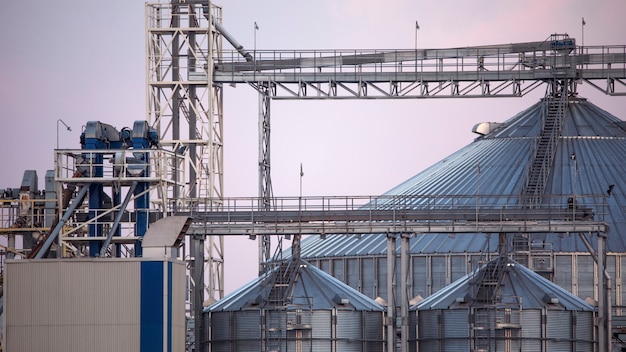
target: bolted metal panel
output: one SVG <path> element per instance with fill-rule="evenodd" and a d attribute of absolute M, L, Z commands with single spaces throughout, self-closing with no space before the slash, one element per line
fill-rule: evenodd
<path fill-rule="evenodd" d="M 409 331 L 408 340 L 409 348 L 409 352 L 415 352 L 417 348 L 417 329 L 418 327 L 417 322 L 418 320 L 417 315 L 417 311 L 414 311 L 409 313 Z"/>
<path fill-rule="evenodd" d="M 443 330 L 444 346 L 446 351 L 464 351 L 469 349 L 469 311 L 464 309 L 457 310 L 451 310 L 443 311 Z"/>
<path fill-rule="evenodd" d="M 594 293 L 595 291 L 595 265 L 594 261 L 592 257 L 588 255 L 578 255 L 573 258 L 577 263 L 577 276 L 575 282 L 577 283 L 578 289 L 577 296 L 584 299 L 588 297 L 592 298 L 596 297 Z"/>
<path fill-rule="evenodd" d="M 325 272 L 329 274 L 332 274 L 331 269 L 331 260 L 321 260 L 319 261 L 319 265 L 318 267 Z"/>
<path fill-rule="evenodd" d="M 286 350 L 286 336 L 287 320 L 286 311 L 270 310 L 266 312 L 266 327 L 265 331 L 266 335 L 266 349 L 270 351 L 281 351 Z"/>
<path fill-rule="evenodd" d="M 371 312 L 363 311 L 363 332 L 365 341 L 365 351 L 371 352 L 378 351 L 382 352 L 384 344 L 383 319 L 383 314 L 380 312 Z"/>
<path fill-rule="evenodd" d="M 238 351 L 253 351 L 261 349 L 261 316 L 259 310 L 248 310 L 246 311 L 233 312 L 232 317 L 234 320 L 234 330 L 232 334 L 235 341 L 234 347 Z"/>
<path fill-rule="evenodd" d="M 347 258 L 345 264 L 347 267 L 347 278 L 346 283 L 351 287 L 355 289 L 360 291 L 361 287 L 360 286 L 360 258 Z"/>
<path fill-rule="evenodd" d="M 442 256 L 432 256 L 431 259 L 431 272 L 432 288 L 432 292 L 435 292 L 446 286 L 446 280 L 447 268 L 446 257 Z"/>
<path fill-rule="evenodd" d="M 615 281 L 616 275 L 616 256 L 612 255 L 607 255 L 606 258 L 606 266 L 605 268 L 608 273 L 610 278 L 612 278 L 611 283 L 610 291 L 611 295 L 610 300 L 611 298 L 611 305 L 614 306 L 616 305 L 616 279 Z"/>
<path fill-rule="evenodd" d="M 466 255 L 450 255 L 450 261 L 451 269 L 450 267 L 451 275 L 451 281 L 455 281 L 465 275 L 468 271 L 468 261 Z"/>
<path fill-rule="evenodd" d="M 562 351 L 564 352 L 572 350 L 572 311 L 550 310 L 546 310 L 546 332 L 547 346 L 549 351 Z"/>
<path fill-rule="evenodd" d="M 116 350 L 121 351 L 139 350 L 140 320 L 140 274 L 139 261 L 117 261 L 76 260 L 68 261 L 51 259 L 44 261 L 25 261 L 7 262 L 5 281 L 4 302 L 4 309 L 6 329 L 6 350 L 15 351 L 84 351 L 85 346 L 91 346 L 92 351 Z M 103 305 L 110 309 L 100 309 Z M 112 341 L 109 336 L 117 336 Z M 125 299 L 119 300 L 121 294 Z"/>
<path fill-rule="evenodd" d="M 626 305 L 626 255 L 622 255 L 624 256 L 620 256 L 620 264 L 621 262 L 620 269 L 620 280 L 622 282 L 621 287 L 621 301 L 620 301 L 622 305 Z M 626 315 L 626 311 L 621 314 Z"/>
<path fill-rule="evenodd" d="M 561 287 L 571 292 L 572 288 L 572 255 L 555 255 L 555 265 L 554 282 Z"/>
<path fill-rule="evenodd" d="M 362 288 L 361 292 L 368 297 L 375 298 L 377 294 L 377 287 L 378 283 L 375 268 L 375 258 L 362 258 Z"/>
<path fill-rule="evenodd" d="M 337 311 L 337 327 L 336 325 L 337 333 L 337 351 L 348 351 L 359 352 L 363 350 L 363 344 L 362 342 L 364 338 L 363 331 L 363 319 L 362 312 L 354 311 Z"/>
<path fill-rule="evenodd" d="M 377 295 L 389 300 L 387 296 L 387 267 L 386 258 L 376 258 L 377 263 L 378 281 L 378 290 Z"/>
<path fill-rule="evenodd" d="M 422 257 L 414 256 L 412 258 L 413 286 L 413 296 L 421 295 L 424 298 L 428 296 L 429 292 L 428 288 L 429 286 L 428 281 L 426 261 L 427 257 Z"/>
<path fill-rule="evenodd" d="M 594 316 L 593 312 L 584 312 L 576 312 L 576 324 L 575 328 L 577 345 L 577 350 L 581 350 L 580 346 L 587 346 L 587 343 L 592 343 L 594 340 Z"/>
<path fill-rule="evenodd" d="M 438 310 L 424 310 L 418 312 L 418 322 L 419 332 L 418 339 L 421 340 L 439 339 L 440 337 L 439 315 L 440 311 Z"/>
<path fill-rule="evenodd" d="M 316 352 L 322 352 L 331 351 L 331 341 L 333 328 L 332 325 L 332 312 L 329 310 L 319 310 L 311 312 L 310 316 L 311 332 L 311 337 L 313 341 L 311 351 Z"/>
<path fill-rule="evenodd" d="M 319 310 L 311 312 L 310 321 L 311 326 L 312 330 L 312 338 L 317 340 L 318 339 L 330 339 L 332 336 L 332 315 L 330 310 Z"/>
<path fill-rule="evenodd" d="M 210 323 L 211 335 L 210 339 L 213 343 L 222 342 L 226 342 L 228 345 L 232 338 L 231 333 L 231 318 L 232 312 L 225 311 L 227 312 L 211 312 L 209 315 L 210 319 Z"/>
<path fill-rule="evenodd" d="M 333 276 L 339 280 L 345 283 L 346 282 L 345 271 L 345 259 L 342 258 L 333 260 Z"/>
<path fill-rule="evenodd" d="M 361 312 L 347 311 L 337 311 L 337 339 L 359 339 L 363 338 L 362 317 L 363 319 Z"/>

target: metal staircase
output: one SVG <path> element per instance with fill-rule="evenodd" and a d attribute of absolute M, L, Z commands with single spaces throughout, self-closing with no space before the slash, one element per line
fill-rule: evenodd
<path fill-rule="evenodd" d="M 282 306 L 288 304 L 290 300 L 290 295 L 291 289 L 298 273 L 299 261 L 293 260 L 288 260 L 281 263 L 274 273 L 271 282 L 271 288 L 266 301 L 266 305 L 271 306 Z"/>
<path fill-rule="evenodd" d="M 508 259 L 504 256 L 500 256 L 494 260 L 489 262 L 478 274 L 474 279 L 473 283 L 475 288 L 475 292 L 473 296 L 473 301 L 477 303 L 485 303 L 489 304 L 497 302 L 498 289 L 501 283 Z"/>
<path fill-rule="evenodd" d="M 541 204 L 541 200 L 555 155 L 564 115 L 567 108 L 567 93 L 560 93 L 545 96 L 542 114 L 543 127 L 540 134 L 535 141 L 534 148 L 534 158 L 527 171 L 527 175 L 524 190 L 524 197 L 526 205 L 531 208 L 536 208 Z"/>

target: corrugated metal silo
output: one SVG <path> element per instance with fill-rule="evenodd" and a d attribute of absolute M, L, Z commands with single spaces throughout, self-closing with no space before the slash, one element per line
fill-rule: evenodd
<path fill-rule="evenodd" d="M 626 174 L 623 170 L 626 151 L 626 123 L 582 98 L 569 97 L 563 111 L 563 117 L 556 140 L 555 153 L 548 172 L 543 193 L 545 202 L 560 202 L 565 208 L 569 197 L 575 197 L 580 204 L 592 208 L 596 218 L 609 223 L 610 233 L 607 239 L 607 271 L 612 278 L 612 303 L 614 307 L 626 306 L 626 285 L 616 286 L 616 282 L 623 282 L 626 278 L 626 205 Z M 494 124 L 487 134 L 478 137 L 475 141 L 392 189 L 381 197 L 406 197 L 417 210 L 434 202 L 448 202 L 452 208 L 459 202 L 472 203 L 474 195 L 480 195 L 483 202 L 501 202 L 518 206 L 522 205 L 529 166 L 534 160 L 535 145 L 541 134 L 549 101 L 544 99 L 499 125 Z M 412 234 L 410 241 L 410 269 L 409 296 L 427 297 L 473 270 L 485 252 L 493 258 L 498 255 L 498 235 L 477 233 L 456 235 L 444 234 Z M 310 236 L 302 240 L 302 258 L 372 298 L 387 296 L 387 242 L 385 234 L 361 236 Z M 583 240 L 576 234 L 543 233 L 539 234 L 518 234 L 510 237 L 509 246 L 515 260 L 581 298 L 598 299 L 595 274 L 595 263 Z M 594 196 L 582 199 L 582 194 Z M 611 185 L 611 195 L 606 197 Z"/>
<path fill-rule="evenodd" d="M 501 257 L 490 262 L 479 269 L 461 278 L 413 307 L 410 321 L 411 331 L 409 342 L 411 351 L 540 351 L 594 351 L 594 330 L 595 308 L 586 302 L 523 266 L 505 257 Z M 502 270 L 494 286 L 486 278 L 491 276 L 496 270 Z"/>
<path fill-rule="evenodd" d="M 384 351 L 384 307 L 329 275 L 302 260 L 291 260 L 283 263 L 273 271 L 259 278 L 205 309 L 203 317 L 206 329 L 203 333 L 202 351 L 221 352 L 252 351 Z"/>

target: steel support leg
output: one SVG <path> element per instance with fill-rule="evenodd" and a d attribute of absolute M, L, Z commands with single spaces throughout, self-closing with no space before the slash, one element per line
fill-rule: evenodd
<path fill-rule="evenodd" d="M 272 189 L 270 171 L 271 171 L 270 152 L 270 133 L 271 129 L 270 118 L 270 90 L 269 83 L 260 84 L 259 105 L 259 195 L 260 201 L 259 206 L 260 210 L 271 210 Z M 267 264 L 271 258 L 271 237 L 267 235 L 262 235 L 259 239 L 259 275 L 264 274 L 267 270 Z"/>
<path fill-rule="evenodd" d="M 387 316 L 385 325 L 387 329 L 387 352 L 395 352 L 396 348 L 396 306 L 395 299 L 396 277 L 395 263 L 396 261 L 396 234 L 387 234 Z"/>

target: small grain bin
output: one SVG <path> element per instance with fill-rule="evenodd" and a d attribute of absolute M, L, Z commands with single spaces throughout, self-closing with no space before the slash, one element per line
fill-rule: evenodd
<path fill-rule="evenodd" d="M 201 343 L 202 351 L 221 352 L 250 351 L 337 351 L 345 352 L 355 351 L 384 351 L 384 307 L 329 275 L 301 260 L 295 259 L 280 264 L 276 269 L 252 282 L 225 298 L 206 308 L 204 314 L 204 337 Z"/>
<path fill-rule="evenodd" d="M 409 343 L 413 351 L 594 351 L 594 321 L 596 314 L 594 307 L 525 267 L 505 257 L 499 257 L 473 272 L 459 279 L 411 308 L 410 329 Z"/>

